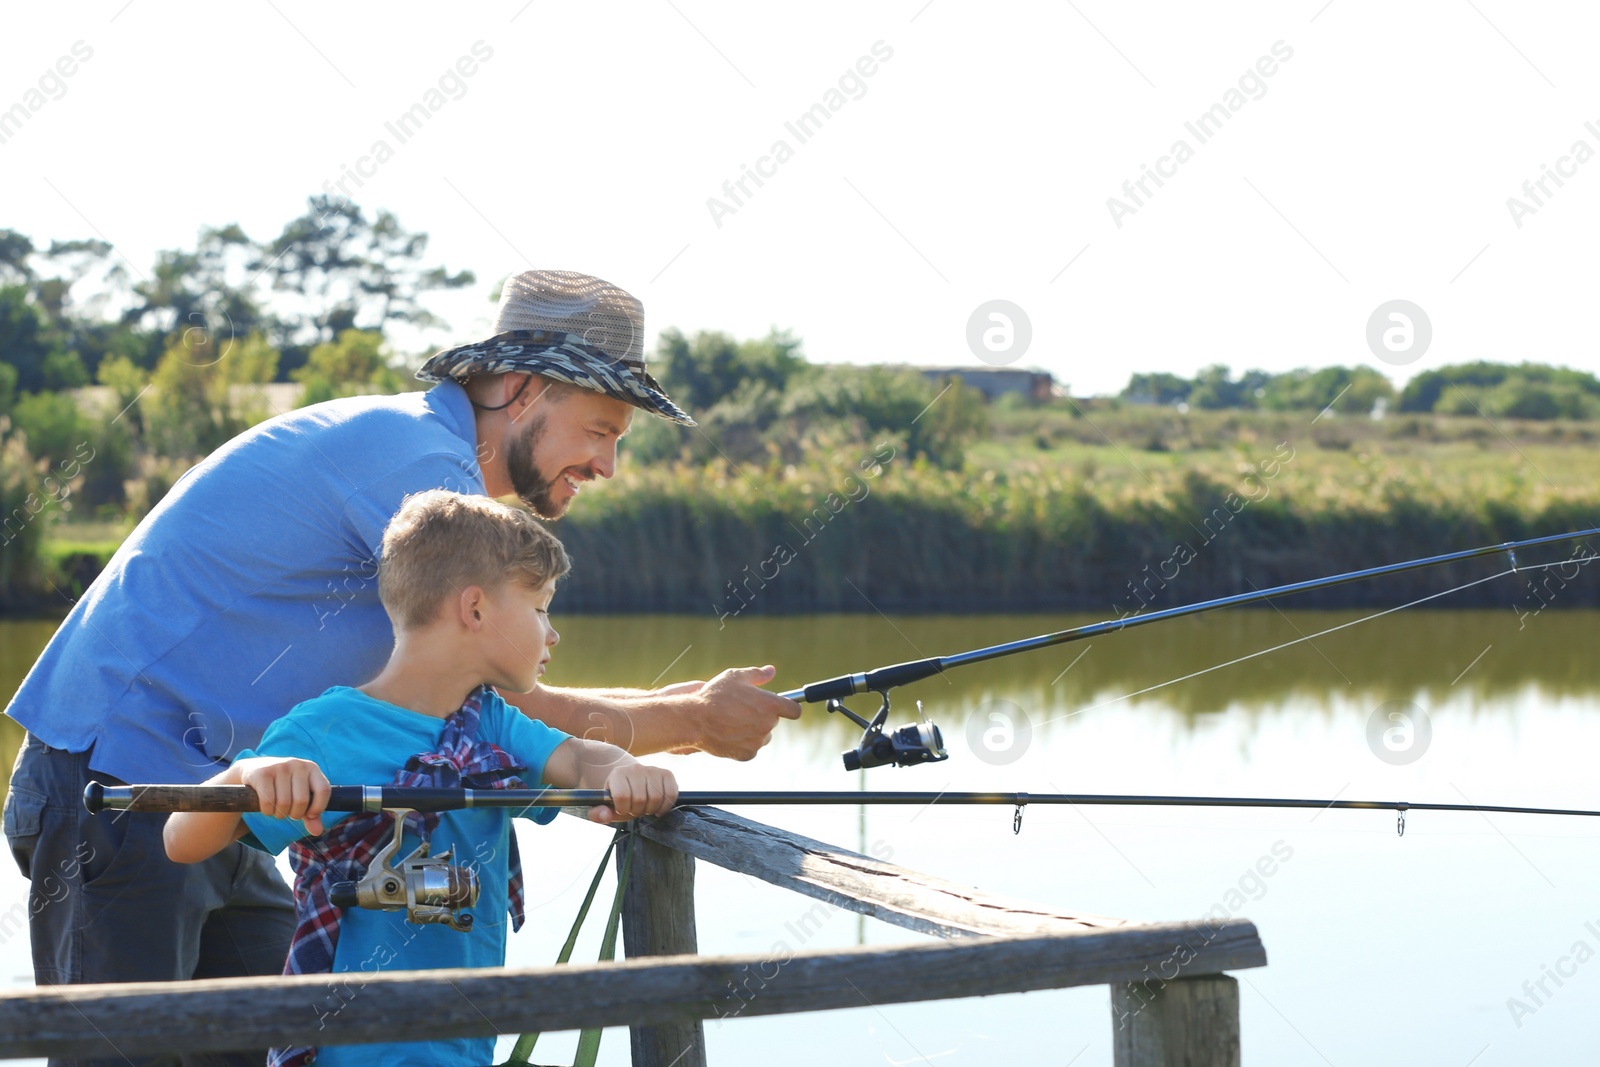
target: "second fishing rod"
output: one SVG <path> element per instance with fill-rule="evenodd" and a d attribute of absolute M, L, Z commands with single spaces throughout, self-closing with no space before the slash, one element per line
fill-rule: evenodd
<path fill-rule="evenodd" d="M 824 703 L 830 712 L 839 712 L 865 730 L 855 750 L 844 753 L 843 760 L 847 771 L 887 765 L 908 766 L 948 759 L 940 729 L 919 711 L 919 721 L 894 730 L 887 729 L 891 690 L 955 668 L 1113 633 L 1145 625 L 1226 608 L 1257 604 L 1278 597 L 1495 555 L 1506 555 L 1515 574 L 1519 567 L 1517 551 L 1600 535 L 1600 527 L 1490 545 L 1358 570 L 1118 618 L 944 656 L 921 659 L 835 677 L 781 693 L 783 697 L 807 703 Z M 865 693 L 877 694 L 882 704 L 870 720 L 844 706 L 844 698 Z"/>
<path fill-rule="evenodd" d="M 1384 810 L 1398 812 L 1397 828 L 1403 836 L 1407 811 L 1465 812 L 1553 816 L 1600 817 L 1600 810 L 1463 803 L 1336 799 L 1057 793 L 863 790 L 825 791 L 776 790 L 772 791 L 685 791 L 679 795 L 677 807 L 757 805 L 858 805 L 945 806 L 987 805 L 1015 807 L 1013 829 L 1020 831 L 1022 810 L 1030 805 L 1051 805 L 1342 810 Z M 558 788 L 494 789 L 340 785 L 331 787 L 327 812 L 366 812 L 397 811 L 438 812 L 478 808 L 592 807 L 614 803 L 607 790 Z M 84 791 L 84 805 L 91 814 L 109 811 L 174 812 L 180 811 L 259 812 L 259 795 L 246 785 L 106 785 L 92 781 Z"/>

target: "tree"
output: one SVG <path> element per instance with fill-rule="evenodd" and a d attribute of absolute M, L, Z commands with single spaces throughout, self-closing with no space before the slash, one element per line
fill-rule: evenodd
<path fill-rule="evenodd" d="M 306 213 L 288 222 L 278 237 L 261 247 L 256 265 L 275 291 L 293 293 L 297 297 L 280 317 L 278 340 L 285 351 L 285 372 L 304 364 L 315 344 L 332 342 L 347 329 L 362 329 L 382 332 L 392 323 L 406 323 L 423 329 L 445 325 L 422 305 L 420 297 L 428 291 L 459 288 L 476 283 L 472 271 L 450 272 L 442 267 L 425 268 L 419 263 L 427 248 L 428 234 L 406 231 L 392 212 L 380 210 L 370 222 L 358 204 L 342 197 L 312 196 Z"/>
<path fill-rule="evenodd" d="M 452 274 L 442 266 L 423 268 L 416 263 L 425 254 L 429 238 L 425 232 L 407 233 L 392 212 L 379 211 L 371 226 L 363 273 L 360 281 L 362 292 L 376 303 L 375 318 L 370 327 L 380 332 L 396 321 L 422 329 L 443 327 L 444 322 L 420 303 L 420 295 L 427 291 L 459 289 L 476 283 L 475 273 L 465 270 Z"/>
<path fill-rule="evenodd" d="M 146 343 L 131 326 L 118 321 L 118 312 L 107 309 L 113 298 L 127 292 L 127 271 L 108 242 L 98 239 L 52 241 L 48 249 L 39 252 L 28 237 L 13 230 L 0 230 L 0 284 L 19 286 L 38 311 L 50 339 L 49 348 L 60 352 L 48 380 L 30 371 L 26 388 L 69 388 L 89 381 L 106 352 L 134 355 L 146 349 Z M 93 280 L 88 296 L 83 288 Z"/>
<path fill-rule="evenodd" d="M 1504 365 L 1481 361 L 1469 364 L 1450 365 L 1436 370 L 1419 373 L 1408 382 L 1400 396 L 1399 409 L 1404 412 L 1431 412 L 1436 410 L 1440 400 L 1451 387 L 1469 386 L 1484 389 L 1499 385 L 1509 374 L 1510 368 Z"/>
<path fill-rule="evenodd" d="M 1237 380 L 1233 378 L 1228 366 L 1215 364 L 1202 369 L 1195 379 L 1194 387 L 1187 400 L 1192 407 L 1203 409 L 1251 409 L 1256 407 L 1272 377 L 1265 371 L 1251 370 L 1243 372 Z"/>
<path fill-rule="evenodd" d="M 1394 388 L 1386 377 L 1372 368 L 1338 366 L 1316 369 L 1302 368 L 1272 377 L 1265 387 L 1260 406 L 1272 410 L 1309 410 L 1320 411 L 1331 406 L 1338 412 L 1360 414 L 1371 413 L 1379 399 L 1387 400 L 1394 396 Z"/>
<path fill-rule="evenodd" d="M 25 286 L 16 285 L 0 288 L 0 358 L 16 370 L 15 389 L 26 392 L 57 388 L 69 388 L 88 380 L 76 355 L 61 350 L 59 334 L 52 328 L 47 316 Z"/>
<path fill-rule="evenodd" d="M 122 322 L 112 305 L 123 306 L 131 292 L 128 271 L 110 243 L 99 239 L 53 241 L 42 256 L 57 273 L 37 279 L 34 292 L 61 337 L 61 347 L 81 362 L 83 382 L 93 378 L 101 361 L 108 353 L 132 355 L 147 351 L 148 343 L 133 327 Z"/>
<path fill-rule="evenodd" d="M 160 353 L 177 343 L 197 349 L 206 345 L 225 345 L 232 339 L 267 330 L 273 324 L 257 302 L 246 274 L 256 246 L 236 223 L 219 228 L 202 227 L 194 250 L 170 249 L 159 251 L 149 278 L 133 286 L 138 303 L 124 315 L 124 322 L 142 328 L 161 340 Z"/>
<path fill-rule="evenodd" d="M 1121 397 L 1134 403 L 1146 404 L 1173 405 L 1187 400 L 1194 387 L 1193 381 L 1168 373 L 1143 373 L 1132 375 L 1128 384 L 1122 391 Z"/>
<path fill-rule="evenodd" d="M 31 239 L 17 231 L 9 229 L 0 229 L 0 283 L 15 285 L 32 283 L 34 276 L 33 269 L 27 260 L 36 252 Z"/>
<path fill-rule="evenodd" d="M 102 291 L 85 303 L 103 305 L 107 289 L 126 280 L 127 270 L 113 256 L 113 245 L 99 238 L 67 241 L 53 241 L 42 257 L 61 270 L 56 276 L 38 279 L 36 291 L 39 300 L 55 323 L 64 324 L 71 313 L 69 306 L 73 289 L 92 276 L 98 274 Z"/>
<path fill-rule="evenodd" d="M 659 338 L 654 371 L 669 393 L 692 412 L 707 410 L 752 382 L 781 394 L 796 374 L 809 365 L 801 353 L 801 340 L 775 328 L 765 338 L 740 342 L 722 332 L 700 331 L 690 340 L 676 329 L 667 329 Z"/>
<path fill-rule="evenodd" d="M 1401 411 L 1464 414 L 1478 413 L 1537 419 L 1592 417 L 1600 408 L 1600 380 L 1588 373 L 1544 364 L 1526 363 L 1515 365 L 1480 362 L 1450 365 L 1416 375 L 1401 393 L 1399 406 Z"/>

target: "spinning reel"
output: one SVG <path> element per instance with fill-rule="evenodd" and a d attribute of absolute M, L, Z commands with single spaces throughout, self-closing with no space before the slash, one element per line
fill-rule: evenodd
<path fill-rule="evenodd" d="M 890 707 L 890 700 L 887 690 L 878 693 L 882 702 L 874 718 L 869 721 L 852 712 L 837 698 L 826 700 L 826 711 L 840 713 L 862 727 L 864 732 L 856 748 L 843 754 L 845 770 L 852 771 L 886 765 L 905 766 L 942 761 L 949 758 L 939 728 L 924 715 L 921 700 L 916 702 L 920 721 L 886 733 L 884 729 Z"/>
<path fill-rule="evenodd" d="M 365 876 L 361 880 L 334 883 L 330 889 L 330 903 L 339 908 L 358 907 L 384 911 L 406 910 L 409 923 L 442 923 L 460 932 L 470 932 L 474 917 L 463 909 L 475 906 L 482 888 L 477 874 L 472 868 L 451 865 L 451 851 L 430 858 L 430 844 L 425 840 L 409 855 L 397 861 L 408 809 L 389 809 L 395 816 L 395 834 L 393 840 L 377 853 Z"/>

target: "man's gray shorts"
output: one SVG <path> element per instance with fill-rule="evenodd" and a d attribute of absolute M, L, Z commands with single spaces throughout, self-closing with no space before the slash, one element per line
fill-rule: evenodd
<path fill-rule="evenodd" d="M 4 830 L 21 871 L 31 882 L 29 913 L 35 980 L 39 985 L 163 980 L 281 974 L 294 926 L 293 898 L 268 855 L 236 843 L 203 864 L 179 865 L 166 858 L 162 837 L 165 814 L 113 812 L 89 816 L 80 798 L 91 777 L 108 784 L 127 784 L 90 770 L 93 753 L 72 753 L 50 748 L 29 735 L 17 760 L 4 809 Z M 138 1061 L 137 1067 L 261 1066 L 266 1051 L 162 1057 Z M 51 1059 L 52 1067 L 70 1064 L 126 1067 L 133 1061 L 116 1057 L 86 1061 Z"/>

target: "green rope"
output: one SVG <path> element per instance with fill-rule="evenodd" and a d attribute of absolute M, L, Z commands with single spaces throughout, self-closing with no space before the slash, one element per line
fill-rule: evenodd
<path fill-rule="evenodd" d="M 558 956 L 557 966 L 568 963 L 617 843 L 628 832 L 618 828 L 601 859 L 569 934 Z M 631 867 L 633 849 L 631 835 L 625 852 L 614 899 L 601 947 L 600 961 L 609 962 L 615 959 L 616 938 L 624 895 Z M 537 1067 L 529 1059 L 541 1034 L 533 1032 L 521 1036 L 514 1046 L 507 1061 L 499 1067 Z M 594 1067 L 598 1053 L 601 1030 L 585 1030 L 581 1033 L 574 1067 Z"/>
<path fill-rule="evenodd" d="M 624 895 L 630 872 L 634 848 L 634 837 L 629 835 L 624 851 L 614 900 L 603 938 L 599 959 L 603 962 L 612 962 L 615 958 L 617 938 Z M 595 1067 L 602 1035 L 602 1031 L 598 1029 L 585 1029 L 580 1035 L 573 1067 Z"/>

